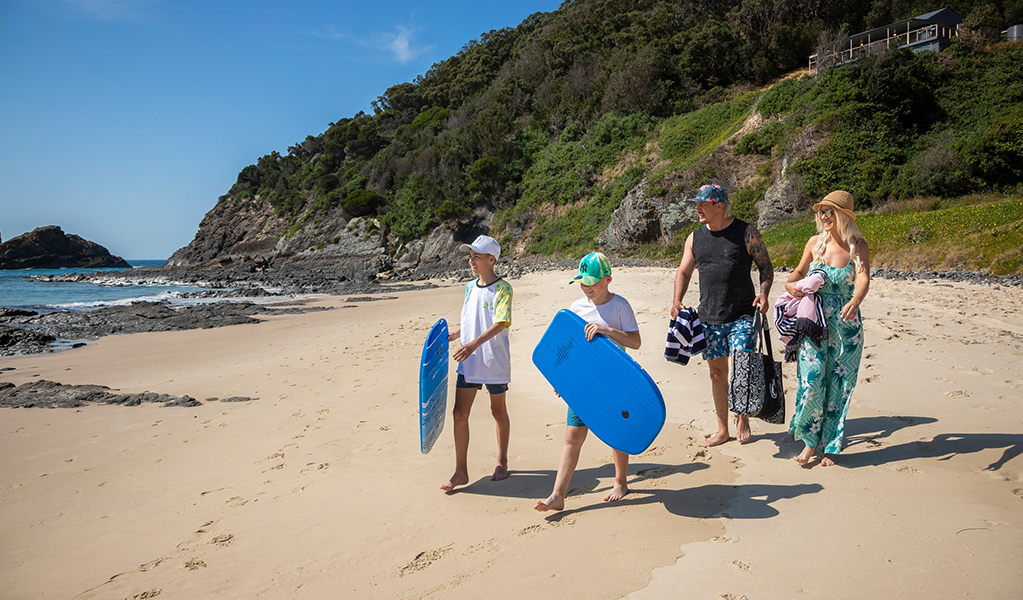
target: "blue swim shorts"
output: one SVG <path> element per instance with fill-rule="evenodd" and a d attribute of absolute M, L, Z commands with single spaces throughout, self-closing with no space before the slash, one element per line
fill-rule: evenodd
<path fill-rule="evenodd" d="M 704 359 L 708 361 L 723 357 L 744 350 L 751 350 L 754 342 L 753 335 L 753 328 L 754 316 L 748 315 L 729 323 L 717 324 L 703 323 L 705 337 L 708 345 L 702 355 Z"/>
<path fill-rule="evenodd" d="M 583 427 L 587 426 L 584 423 L 570 406 L 567 413 L 567 426 Z"/>
<path fill-rule="evenodd" d="M 472 388 L 480 390 L 485 384 L 488 392 L 492 395 L 496 395 L 506 393 L 508 389 L 508 384 L 494 384 L 470 383 L 466 382 L 463 374 L 459 373 L 457 378 L 456 387 L 465 389 Z"/>

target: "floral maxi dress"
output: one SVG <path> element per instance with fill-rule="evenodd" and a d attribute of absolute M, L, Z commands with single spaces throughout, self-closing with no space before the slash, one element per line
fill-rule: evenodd
<path fill-rule="evenodd" d="M 854 291 L 856 267 L 851 259 L 844 268 L 816 264 L 810 268 L 820 267 L 827 273 L 827 279 L 817 292 L 823 301 L 828 337 L 819 347 L 807 338 L 800 345 L 797 371 L 798 389 L 795 411 L 788 429 L 795 439 L 826 454 L 836 454 L 841 451 L 844 440 L 844 423 L 857 378 L 863 347 L 863 333 L 859 311 L 853 321 L 843 321 L 841 314 L 842 307 L 850 301 Z"/>

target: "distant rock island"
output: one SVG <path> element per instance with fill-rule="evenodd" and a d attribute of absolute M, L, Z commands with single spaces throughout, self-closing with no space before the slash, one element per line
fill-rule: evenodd
<path fill-rule="evenodd" d="M 123 268 L 131 268 L 130 264 L 120 257 L 112 255 L 107 249 L 100 245 L 77 236 L 65 234 L 59 226 L 45 226 L 16 237 L 0 244 L 0 270 L 21 269 L 49 269 L 73 267 L 78 268 L 98 268 L 102 267 Z"/>

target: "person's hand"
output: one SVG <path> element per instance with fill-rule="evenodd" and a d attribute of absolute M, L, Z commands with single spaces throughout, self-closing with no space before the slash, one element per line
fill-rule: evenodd
<path fill-rule="evenodd" d="M 590 341 L 598 334 L 607 334 L 602 330 L 607 329 L 595 323 L 590 323 L 585 326 L 584 331 L 587 340 Z"/>
<path fill-rule="evenodd" d="M 680 301 L 676 300 L 673 304 L 671 309 L 670 314 L 672 318 L 677 318 L 679 312 L 686 309 L 686 306 Z"/>
<path fill-rule="evenodd" d="M 767 295 L 762 293 L 756 297 L 752 305 L 759 309 L 762 314 L 766 315 L 770 307 Z"/>
<path fill-rule="evenodd" d="M 805 294 L 802 290 L 798 288 L 795 282 L 786 281 L 785 286 L 786 291 L 791 295 L 796 298 L 802 298 Z"/>
<path fill-rule="evenodd" d="M 474 340 L 461 346 L 454 352 L 452 356 L 455 361 L 460 362 L 466 360 L 478 347 L 478 343 Z"/>
<path fill-rule="evenodd" d="M 856 302 L 851 300 L 851 301 L 844 305 L 841 311 L 841 315 L 844 321 L 851 321 L 855 320 L 858 315 L 859 304 Z"/>

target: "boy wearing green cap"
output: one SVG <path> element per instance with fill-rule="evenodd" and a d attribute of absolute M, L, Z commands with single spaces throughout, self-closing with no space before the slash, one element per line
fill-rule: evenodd
<path fill-rule="evenodd" d="M 631 306 L 625 298 L 609 291 L 608 287 L 612 279 L 610 264 L 606 256 L 598 252 L 592 252 L 580 261 L 577 275 L 571 282 L 579 281 L 584 297 L 572 303 L 569 309 L 587 322 L 584 332 L 587 339 L 591 340 L 597 335 L 604 335 L 621 348 L 638 349 L 642 343 L 637 321 Z M 570 482 L 578 462 L 582 446 L 589 430 L 569 406 L 564 448 L 561 455 L 553 492 L 547 499 L 537 501 L 534 507 L 537 511 L 563 510 Z M 615 480 L 611 491 L 604 497 L 604 501 L 618 501 L 627 494 L 628 454 L 612 449 L 615 472 Z"/>

